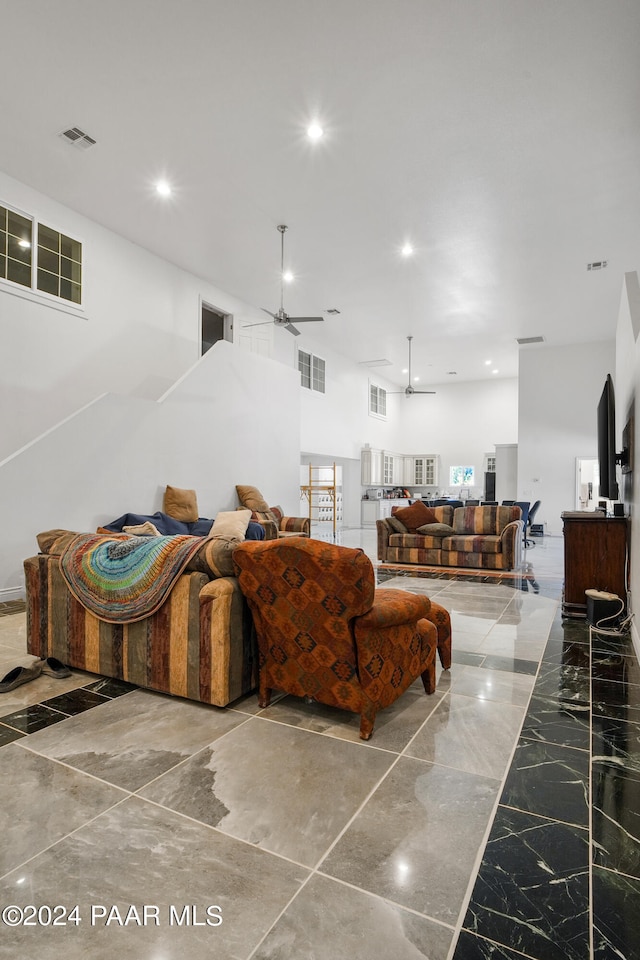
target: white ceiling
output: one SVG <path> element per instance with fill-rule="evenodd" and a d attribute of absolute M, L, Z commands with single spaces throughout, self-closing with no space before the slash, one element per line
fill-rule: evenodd
<path fill-rule="evenodd" d="M 314 315 L 334 307 L 342 311 L 312 333 L 356 361 L 389 358 L 386 376 L 405 384 L 406 335 L 413 335 L 413 371 L 426 385 L 472 379 L 517 375 L 517 338 L 541 335 L 550 346 L 614 337 L 623 273 L 640 267 L 640 2 L 634 0 L 124 0 L 0 0 L 0 169 L 255 306 L 279 307 L 279 223 L 287 223 L 286 255 L 297 281 L 284 291 L 289 314 Z M 88 151 L 72 148 L 57 135 L 69 126 L 79 126 L 98 142 Z M 153 181 L 163 175 L 176 187 L 168 203 L 153 194 Z M 316 117 L 327 132 L 315 146 L 305 138 L 306 125 Z M 398 248 L 409 239 L 416 249 L 412 259 L 402 259 Z M 588 273 L 586 263 L 605 259 L 607 269 Z"/>

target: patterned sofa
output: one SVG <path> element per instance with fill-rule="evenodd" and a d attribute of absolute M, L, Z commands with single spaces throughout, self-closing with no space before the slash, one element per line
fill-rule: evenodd
<path fill-rule="evenodd" d="M 409 507 L 394 511 L 391 517 L 377 521 L 377 535 L 378 559 L 386 563 L 435 565 L 440 566 L 512 570 L 520 563 L 523 533 L 520 506 L 466 506 L 454 508 L 447 505 L 430 508 L 418 501 Z"/>
<path fill-rule="evenodd" d="M 126 681 L 141 687 L 223 707 L 257 686 L 257 655 L 254 648 L 251 616 L 234 574 L 232 555 L 235 544 L 226 540 L 202 539 L 199 548 L 175 581 L 162 605 L 151 615 L 133 622 L 120 623 L 106 622 L 87 610 L 71 592 L 61 570 L 60 557 L 78 534 L 55 529 L 37 537 L 41 553 L 24 561 L 27 609 L 27 648 L 29 653 L 39 657 L 53 656 L 73 668 Z"/>

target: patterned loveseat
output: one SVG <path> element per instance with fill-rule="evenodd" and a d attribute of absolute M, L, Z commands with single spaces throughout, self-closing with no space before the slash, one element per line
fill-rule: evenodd
<path fill-rule="evenodd" d="M 71 531 L 55 530 L 38 535 L 40 553 L 24 561 L 27 609 L 27 648 L 29 653 L 42 658 L 52 656 L 74 668 L 126 681 L 141 687 L 222 707 L 254 689 L 257 684 L 257 655 L 254 648 L 251 616 L 234 574 L 232 555 L 235 544 L 230 540 L 194 538 L 200 545 L 171 587 L 164 601 L 152 614 L 130 622 L 109 622 L 93 614 L 71 592 L 61 569 L 61 556 L 79 537 Z M 114 534 L 116 538 L 131 539 L 122 534 Z"/>
<path fill-rule="evenodd" d="M 453 508 L 448 505 L 430 508 L 418 501 L 407 508 L 396 510 L 391 517 L 377 521 L 378 560 L 387 563 L 412 564 L 509 570 L 513 569 L 520 563 L 523 532 L 520 506 L 470 506 Z"/>

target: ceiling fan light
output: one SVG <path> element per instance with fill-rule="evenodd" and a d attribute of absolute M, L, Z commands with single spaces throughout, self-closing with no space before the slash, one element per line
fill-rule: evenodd
<path fill-rule="evenodd" d="M 315 141 L 321 139 L 324 133 L 323 129 L 317 121 L 313 121 L 307 128 L 307 135 L 310 140 Z"/>
<path fill-rule="evenodd" d="M 287 283 L 292 283 L 294 280 L 294 276 L 292 272 L 290 271 L 285 271 L 282 276 L 284 282 Z"/>
<path fill-rule="evenodd" d="M 403 257 L 409 257 L 413 255 L 414 251 L 412 244 L 407 242 L 403 245 L 401 249 L 401 253 Z"/>

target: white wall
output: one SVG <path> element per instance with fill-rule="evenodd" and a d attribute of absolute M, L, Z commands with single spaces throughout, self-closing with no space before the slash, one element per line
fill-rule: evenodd
<path fill-rule="evenodd" d="M 233 510 L 237 505 L 235 484 L 256 484 L 270 502 L 281 503 L 286 512 L 297 514 L 299 499 L 299 381 L 296 371 L 287 370 L 274 361 L 241 351 L 221 341 L 160 401 L 108 393 L 0 464 L 0 521 L 4 541 L 0 558 L 0 601 L 22 594 L 22 560 L 37 552 L 36 534 L 55 527 L 89 532 L 127 512 L 150 514 L 162 508 L 162 495 L 167 484 L 196 490 L 201 517 L 214 517 L 219 510 Z"/>
<path fill-rule="evenodd" d="M 542 501 L 535 522 L 545 523 L 547 534 L 562 534 L 561 512 L 575 509 L 576 473 L 576 458 L 597 457 L 597 406 L 607 374 L 615 372 L 615 343 L 611 341 L 556 347 L 537 346 L 521 349 L 519 375 L 518 478 L 518 500 Z"/>
<path fill-rule="evenodd" d="M 244 320 L 264 318 L 264 314 L 204 281 L 168 263 L 0 172 L 0 202 L 16 207 L 83 243 L 83 309 L 57 309 L 41 298 L 30 299 L 16 293 L 16 288 L 0 282 L 0 408 L 3 414 L 0 436 L 0 460 L 106 391 L 156 399 L 200 357 L 200 298 L 234 316 L 238 334 Z"/>

